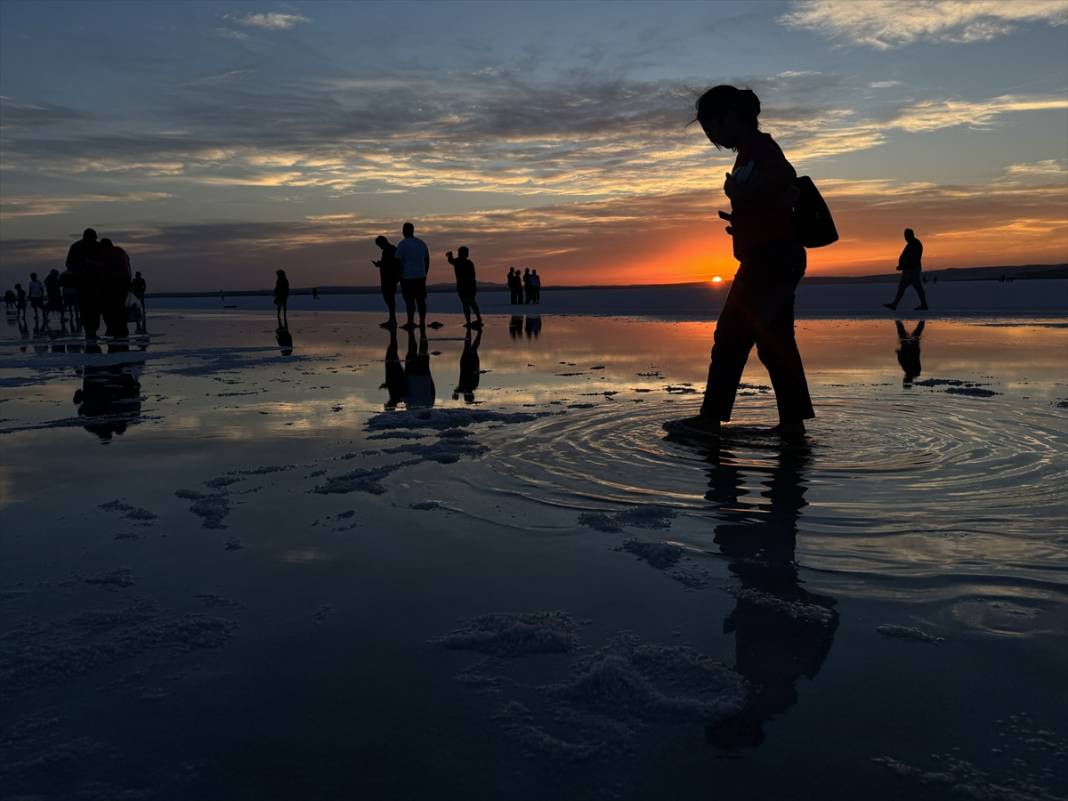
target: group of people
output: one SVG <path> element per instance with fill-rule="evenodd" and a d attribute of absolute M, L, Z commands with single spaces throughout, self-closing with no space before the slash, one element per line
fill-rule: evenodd
<path fill-rule="evenodd" d="M 507 275 L 507 284 L 510 294 L 510 305 L 517 305 L 536 304 L 540 303 L 540 279 L 536 269 L 526 268 L 521 275 L 517 268 L 511 267 Z"/>
<path fill-rule="evenodd" d="M 98 239 L 95 229 L 87 228 L 80 240 L 71 245 L 66 259 L 64 273 L 52 268 L 42 283 L 33 272 L 25 290 L 19 282 L 3 296 L 8 312 L 25 323 L 28 305 L 32 311 L 35 328 L 49 328 L 49 314 L 58 313 L 62 328 L 69 324 L 72 331 L 82 329 L 87 339 L 96 339 L 103 319 L 106 336 L 114 338 L 128 337 L 130 320 L 142 325 L 145 317 L 145 295 L 148 285 L 139 271 L 132 275 L 128 253 L 107 238 Z"/>

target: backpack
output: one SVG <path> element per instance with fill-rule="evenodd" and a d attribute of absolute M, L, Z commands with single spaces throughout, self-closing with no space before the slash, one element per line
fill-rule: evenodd
<path fill-rule="evenodd" d="M 793 209 L 793 221 L 798 240 L 805 248 L 815 248 L 827 246 L 837 241 L 839 236 L 829 209 L 813 181 L 808 176 L 799 176 L 794 183 L 799 193 Z"/>

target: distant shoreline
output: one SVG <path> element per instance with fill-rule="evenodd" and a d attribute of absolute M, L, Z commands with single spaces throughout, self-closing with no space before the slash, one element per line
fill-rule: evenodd
<path fill-rule="evenodd" d="M 1068 264 L 1037 264 L 1028 265 L 933 269 L 923 271 L 928 280 L 936 278 L 940 281 L 997 281 L 1002 277 L 1020 280 L 1068 279 Z M 148 293 L 148 298 L 171 298 L 272 296 L 273 289 L 188 291 Z M 896 283 L 898 279 L 896 272 L 864 276 L 812 276 L 805 279 L 806 284 L 825 285 L 889 283 Z M 580 290 L 630 289 L 645 290 L 666 287 L 705 286 L 707 280 L 666 284 L 588 285 L 549 285 L 553 289 Z M 377 294 L 382 290 L 377 286 L 315 286 L 320 295 L 350 295 Z M 427 286 L 427 292 L 455 292 L 455 283 L 443 282 Z M 504 283 L 479 282 L 480 291 L 508 291 Z M 291 289 L 291 295 L 312 295 L 312 286 Z"/>

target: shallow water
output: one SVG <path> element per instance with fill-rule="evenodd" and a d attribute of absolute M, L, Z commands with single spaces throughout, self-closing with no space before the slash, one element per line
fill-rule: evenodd
<path fill-rule="evenodd" d="M 543 797 L 566 790 L 573 797 L 805 796 L 1051 798 L 1065 795 L 1068 525 L 1068 331 L 1054 319 L 980 318 L 917 321 L 827 319 L 799 321 L 798 335 L 817 412 L 805 443 L 785 445 L 764 431 L 776 418 L 766 373 L 753 356 L 728 434 L 717 448 L 670 440 L 661 423 L 695 412 L 707 364 L 710 324 L 629 318 L 493 315 L 480 341 L 465 343 L 458 317 L 444 314 L 424 345 L 402 333 L 394 345 L 369 313 L 295 312 L 281 343 L 271 314 L 230 310 L 161 312 L 128 348 L 85 354 L 74 337 L 23 337 L 9 324 L 0 340 L 0 697 L 6 731 L 0 797 L 117 797 L 122 791 L 160 798 Z"/>

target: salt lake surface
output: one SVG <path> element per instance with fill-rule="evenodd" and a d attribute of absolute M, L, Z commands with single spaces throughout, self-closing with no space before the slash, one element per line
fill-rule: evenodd
<path fill-rule="evenodd" d="M 323 799 L 354 798 L 918 798 L 1047 799 L 1068 797 L 1068 590 L 1068 327 L 1049 316 L 904 319 L 806 319 L 797 328 L 817 411 L 805 444 L 787 446 L 763 431 L 776 416 L 766 374 L 753 356 L 731 428 L 716 448 L 669 441 L 660 425 L 697 410 L 713 326 L 706 322 L 551 314 L 491 315 L 481 339 L 465 341 L 459 317 L 444 313 L 426 340 L 389 337 L 374 313 L 296 310 L 280 343 L 272 314 L 248 309 L 164 310 L 151 317 L 148 335 L 86 354 L 76 338 L 0 332 L 0 798 Z"/>

